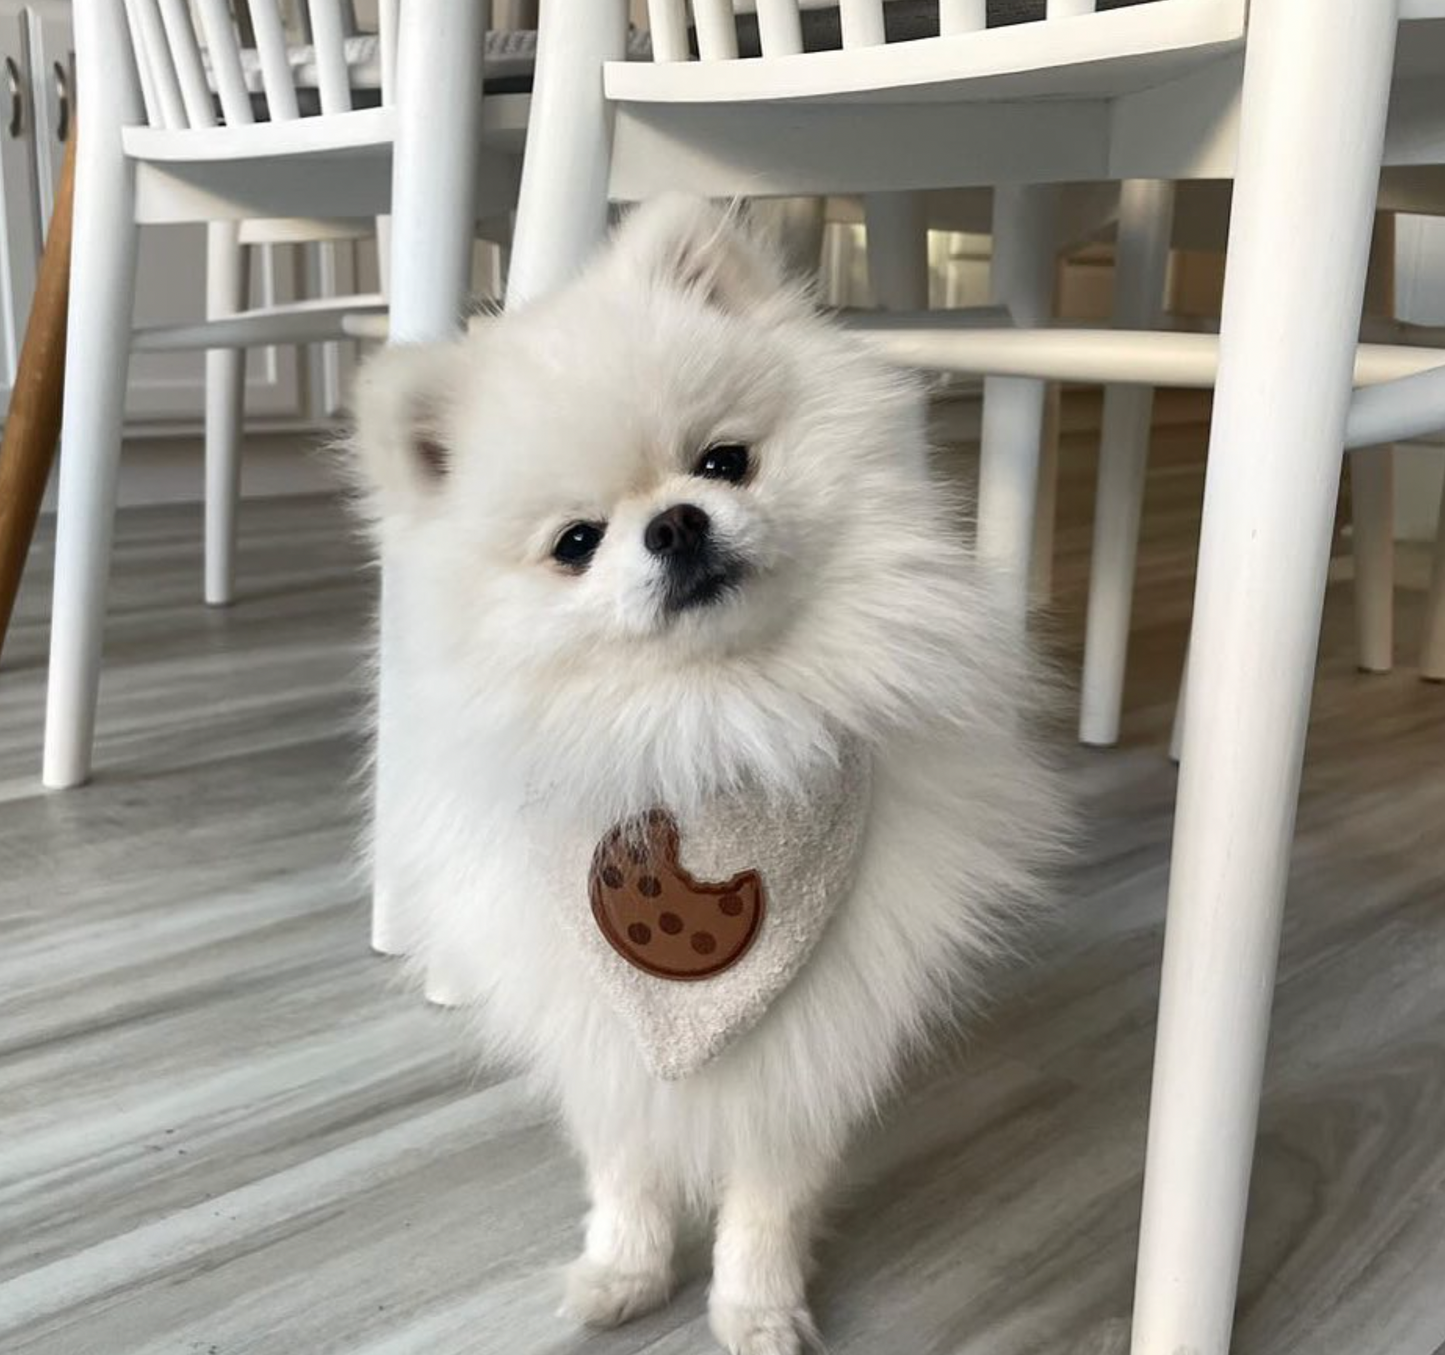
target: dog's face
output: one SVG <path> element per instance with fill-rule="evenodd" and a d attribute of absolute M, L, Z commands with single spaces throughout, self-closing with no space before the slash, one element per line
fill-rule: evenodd
<path fill-rule="evenodd" d="M 360 388 L 358 449 L 369 510 L 389 551 L 417 581 L 410 600 L 443 663 L 475 675 L 479 689 L 505 675 L 535 700 L 551 692 L 607 721 L 627 701 L 681 701 L 698 686 L 728 677 L 808 691 L 824 701 L 892 649 L 888 633 L 909 610 L 899 560 L 928 555 L 938 516 L 926 474 L 920 394 L 815 315 L 774 258 L 738 221 L 704 203 L 670 198 L 637 211 L 587 273 L 543 302 L 478 324 L 458 345 L 391 350 L 369 368 Z"/>
<path fill-rule="evenodd" d="M 513 606 L 526 613 L 531 641 L 555 657 L 586 651 L 605 662 L 638 659 L 663 666 L 687 654 L 736 648 L 770 630 L 787 590 L 781 570 L 816 503 L 787 467 L 788 414 L 796 384 L 785 363 L 757 350 L 739 319 L 682 288 L 617 286 L 611 279 L 588 279 L 537 312 L 492 322 L 465 346 L 480 378 L 453 406 L 455 454 L 438 491 L 451 500 L 437 523 L 470 536 L 489 570 L 488 605 Z"/>

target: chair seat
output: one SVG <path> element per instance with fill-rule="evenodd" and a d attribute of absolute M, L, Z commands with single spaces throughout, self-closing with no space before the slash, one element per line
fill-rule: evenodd
<path fill-rule="evenodd" d="M 387 210 L 391 158 L 396 132 L 396 108 L 387 106 L 334 114 L 197 130 L 131 126 L 121 129 L 124 154 L 138 162 L 135 211 L 137 220 L 147 224 L 223 219 L 288 218 L 312 214 L 322 185 L 329 215 L 338 218 L 367 217 Z M 478 217 L 509 211 L 513 204 L 531 96 L 513 93 L 484 99 L 479 139 L 474 149 L 478 165 Z"/>

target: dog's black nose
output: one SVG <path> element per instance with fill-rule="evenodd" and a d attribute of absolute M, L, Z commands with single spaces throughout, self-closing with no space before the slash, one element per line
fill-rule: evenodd
<path fill-rule="evenodd" d="M 644 545 L 649 552 L 660 557 L 687 556 L 697 554 L 706 543 L 710 527 L 710 519 L 705 511 L 689 502 L 673 506 L 657 514 L 648 524 L 644 532 Z"/>

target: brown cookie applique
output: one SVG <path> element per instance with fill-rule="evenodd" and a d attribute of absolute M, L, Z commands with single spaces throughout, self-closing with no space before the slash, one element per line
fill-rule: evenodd
<path fill-rule="evenodd" d="M 595 849 L 589 873 L 589 892 L 594 919 L 609 944 L 633 966 L 657 977 L 682 980 L 702 979 L 723 972 L 743 957 L 757 935 L 764 912 L 764 888 L 757 870 L 744 870 L 722 884 L 696 880 L 679 862 L 679 828 L 671 813 L 657 809 L 608 832 Z"/>

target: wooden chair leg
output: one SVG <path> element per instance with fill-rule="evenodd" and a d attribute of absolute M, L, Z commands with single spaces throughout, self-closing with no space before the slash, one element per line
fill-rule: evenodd
<path fill-rule="evenodd" d="M 0 653 L 4 643 L 41 503 L 53 463 L 59 433 L 64 377 L 70 263 L 75 134 L 69 138 L 34 297 L 27 325 L 0 450 Z"/>

